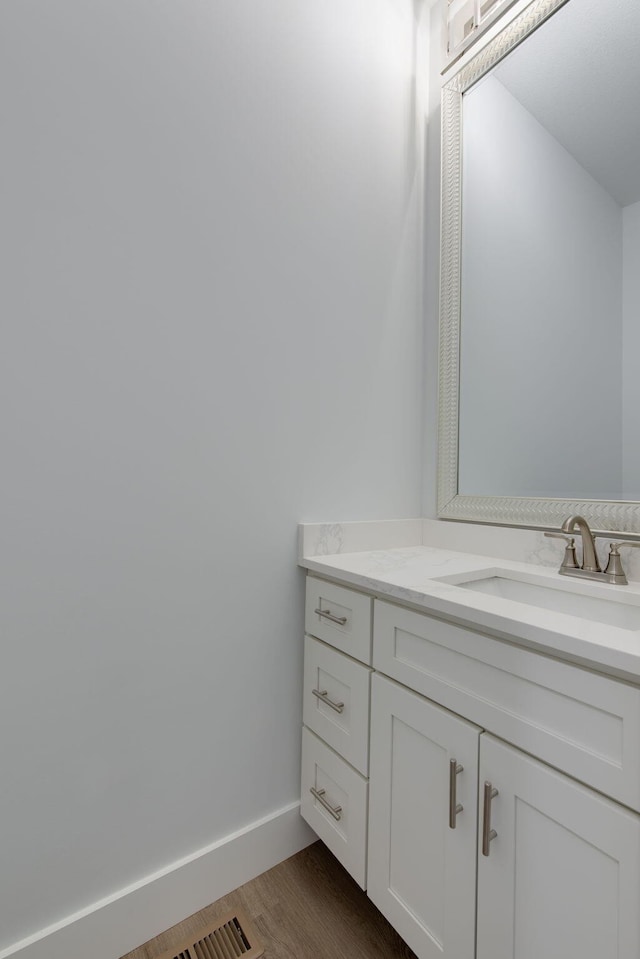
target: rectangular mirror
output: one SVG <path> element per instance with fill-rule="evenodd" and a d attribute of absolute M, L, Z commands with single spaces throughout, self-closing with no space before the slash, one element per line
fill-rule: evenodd
<path fill-rule="evenodd" d="M 442 242 L 438 510 L 442 518 L 533 527 L 558 527 L 570 513 L 582 513 L 595 530 L 640 533 L 640 162 L 640 3 L 636 0 L 535 0 L 443 87 Z"/>

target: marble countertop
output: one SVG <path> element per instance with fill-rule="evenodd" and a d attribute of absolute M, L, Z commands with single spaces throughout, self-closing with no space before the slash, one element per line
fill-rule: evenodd
<path fill-rule="evenodd" d="M 612 626 L 516 601 L 461 588 L 453 583 L 439 580 L 495 570 L 512 572 L 523 578 L 558 589 L 588 595 L 607 600 L 620 598 L 638 607 L 640 617 L 640 584 L 634 583 L 623 587 L 582 581 L 559 576 L 556 568 L 434 547 L 411 546 L 300 557 L 299 564 L 311 572 L 388 599 L 410 604 L 442 617 L 449 618 L 515 643 L 533 648 L 546 654 L 640 684 L 640 630 Z"/>

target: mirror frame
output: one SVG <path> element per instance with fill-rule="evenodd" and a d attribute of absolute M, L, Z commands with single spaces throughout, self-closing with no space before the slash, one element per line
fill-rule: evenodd
<path fill-rule="evenodd" d="M 578 513 L 584 516 L 594 531 L 640 534 L 640 502 L 462 495 L 458 492 L 459 394 L 460 364 L 462 209 L 462 96 L 501 60 L 570 0 L 533 0 L 530 4 L 476 55 L 444 84 L 442 91 L 441 265 L 440 288 L 439 402 L 437 502 L 439 518 L 497 525 L 557 529 L 567 516 Z"/>

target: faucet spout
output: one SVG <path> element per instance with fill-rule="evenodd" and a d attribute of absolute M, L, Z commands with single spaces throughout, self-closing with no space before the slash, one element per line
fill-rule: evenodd
<path fill-rule="evenodd" d="M 601 572 L 601 568 L 596 553 L 594 537 L 586 520 L 581 515 L 573 515 L 564 521 L 561 528 L 563 532 L 569 535 L 575 532 L 577 528 L 581 535 L 582 539 L 582 569 L 591 572 Z"/>

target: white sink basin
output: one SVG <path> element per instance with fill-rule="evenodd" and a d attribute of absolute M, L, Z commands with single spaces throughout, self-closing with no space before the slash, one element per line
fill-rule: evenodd
<path fill-rule="evenodd" d="M 541 608 L 618 628 L 636 631 L 640 630 L 640 596 L 636 594 L 621 595 L 618 590 L 622 588 L 598 584 L 573 583 L 564 579 L 549 582 L 548 578 L 536 578 L 534 574 L 523 574 L 509 570 L 490 569 L 478 573 L 441 579 L 440 582 L 448 582 L 463 589 Z M 601 595 L 603 591 L 612 590 L 611 596 Z"/>

